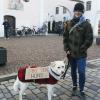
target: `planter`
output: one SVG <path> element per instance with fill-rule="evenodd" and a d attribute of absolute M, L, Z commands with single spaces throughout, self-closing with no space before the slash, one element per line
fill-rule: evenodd
<path fill-rule="evenodd" d="M 7 52 L 6 48 L 2 47 L 0 47 L 0 66 L 3 65 L 5 65 L 7 62 Z"/>

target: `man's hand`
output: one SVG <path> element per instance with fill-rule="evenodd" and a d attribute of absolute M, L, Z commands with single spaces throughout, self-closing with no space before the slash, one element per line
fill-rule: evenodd
<path fill-rule="evenodd" d="M 67 56 L 69 54 L 71 53 L 68 51 L 66 51 Z"/>

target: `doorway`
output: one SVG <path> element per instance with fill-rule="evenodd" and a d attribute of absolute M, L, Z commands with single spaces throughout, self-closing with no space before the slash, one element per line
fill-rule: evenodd
<path fill-rule="evenodd" d="M 9 32 L 8 36 L 15 36 L 15 33 L 16 21 L 15 17 L 10 15 L 5 15 L 4 18 L 4 20 L 7 19 L 10 25 Z"/>
<path fill-rule="evenodd" d="M 98 34 L 100 37 L 100 21 L 99 19 L 98 26 Z"/>

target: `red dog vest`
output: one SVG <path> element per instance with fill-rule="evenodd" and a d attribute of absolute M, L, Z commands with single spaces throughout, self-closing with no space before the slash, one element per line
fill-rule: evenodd
<path fill-rule="evenodd" d="M 28 68 L 28 66 L 24 66 L 20 68 L 19 67 L 18 73 L 18 77 L 21 82 L 34 82 L 40 84 L 56 84 L 58 80 L 56 79 L 49 73 L 49 78 L 39 79 L 35 79 L 25 80 L 25 76 L 26 68 Z M 30 68 L 35 68 L 36 66 L 35 65 Z"/>

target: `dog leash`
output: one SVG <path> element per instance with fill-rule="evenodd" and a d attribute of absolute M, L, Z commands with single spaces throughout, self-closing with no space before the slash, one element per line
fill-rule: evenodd
<path fill-rule="evenodd" d="M 68 60 L 68 64 L 66 65 L 65 66 L 66 69 L 65 72 L 62 77 L 64 79 L 68 70 L 70 66 L 70 54 L 67 55 Z"/>
<path fill-rule="evenodd" d="M 68 70 L 70 66 L 70 62 L 68 60 L 68 65 L 64 65 L 66 66 L 66 68 L 65 72 L 62 77 L 64 79 Z"/>

